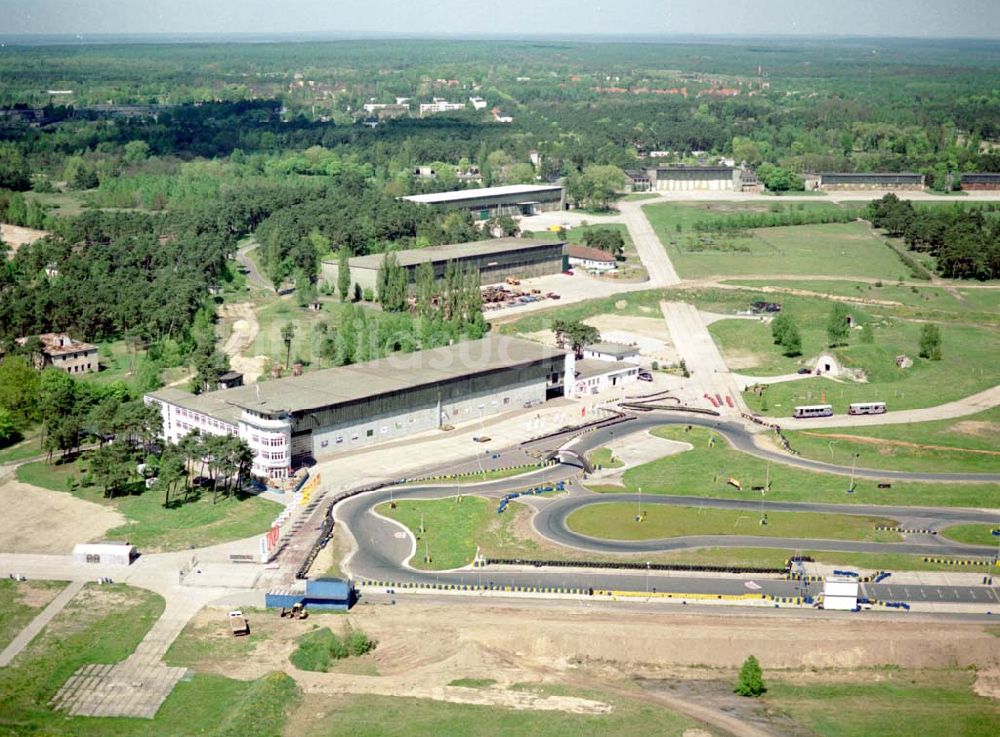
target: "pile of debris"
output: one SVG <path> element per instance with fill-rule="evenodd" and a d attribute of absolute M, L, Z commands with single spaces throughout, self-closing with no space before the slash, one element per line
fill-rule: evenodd
<path fill-rule="evenodd" d="M 484 311 L 530 303 L 548 299 L 556 300 L 560 299 L 560 295 L 553 292 L 543 293 L 538 289 L 523 290 L 515 289 L 505 285 L 493 285 L 482 288 L 482 302 Z"/>

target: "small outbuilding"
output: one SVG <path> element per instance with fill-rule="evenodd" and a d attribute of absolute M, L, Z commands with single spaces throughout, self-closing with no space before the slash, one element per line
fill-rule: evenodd
<path fill-rule="evenodd" d="M 839 610 L 854 611 L 858 606 L 859 582 L 855 579 L 844 576 L 833 576 L 825 578 L 823 598 L 823 608 L 827 610 Z"/>
<path fill-rule="evenodd" d="M 583 347 L 583 359 L 591 359 L 616 362 L 629 361 L 638 358 L 640 351 L 638 346 L 608 341 L 602 341 L 596 343 L 590 344 Z"/>
<path fill-rule="evenodd" d="M 290 608 L 296 604 L 300 604 L 312 609 L 347 611 L 355 602 L 355 590 L 350 581 L 331 577 L 323 577 L 306 581 L 305 592 L 297 591 L 270 591 L 265 596 L 265 607 L 270 608 Z"/>
<path fill-rule="evenodd" d="M 604 272 L 615 270 L 617 266 L 617 260 L 612 254 L 596 248 L 580 245 L 569 245 L 566 250 L 570 267 L 584 268 L 589 271 Z"/>
<path fill-rule="evenodd" d="M 77 544 L 73 550 L 73 559 L 75 563 L 105 565 L 129 565 L 139 556 L 136 547 L 129 542 L 115 542 L 107 541 L 105 542 Z"/>

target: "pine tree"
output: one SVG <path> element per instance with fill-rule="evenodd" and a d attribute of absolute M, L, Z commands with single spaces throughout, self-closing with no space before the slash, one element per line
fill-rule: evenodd
<path fill-rule="evenodd" d="M 734 692 L 742 696 L 749 697 L 757 697 L 763 694 L 767 690 L 762 675 L 762 670 L 758 661 L 754 655 L 749 655 L 744 662 L 741 668 L 736 685 L 735 684 Z"/>
<path fill-rule="evenodd" d="M 938 361 L 942 359 L 941 342 L 941 336 L 940 331 L 937 325 L 932 323 L 926 323 L 922 326 L 920 338 L 920 349 L 919 353 L 920 357 Z"/>
<path fill-rule="evenodd" d="M 839 345 L 846 345 L 850 334 L 850 326 L 848 322 L 849 314 L 847 307 L 841 303 L 835 303 L 828 318 L 827 329 L 828 343 L 830 347 L 835 347 Z"/>
<path fill-rule="evenodd" d="M 349 261 L 350 253 L 346 246 L 342 246 L 339 251 L 338 256 L 338 277 L 337 284 L 339 296 L 341 302 L 346 302 L 350 295 L 351 279 Z"/>
<path fill-rule="evenodd" d="M 793 322 L 789 321 L 782 337 L 781 344 L 785 356 L 793 357 L 801 355 L 801 339 L 797 327 Z"/>

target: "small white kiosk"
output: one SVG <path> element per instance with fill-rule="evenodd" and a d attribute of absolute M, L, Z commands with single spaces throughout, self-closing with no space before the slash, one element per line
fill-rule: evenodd
<path fill-rule="evenodd" d="M 100 542 L 96 543 L 85 543 L 77 544 L 73 550 L 73 559 L 75 563 L 86 564 L 111 565 L 129 565 L 138 555 L 136 547 L 129 542 Z"/>
<path fill-rule="evenodd" d="M 827 610 L 845 610 L 852 611 L 858 607 L 859 582 L 851 577 L 832 576 L 825 579 L 823 597 L 823 608 Z"/>

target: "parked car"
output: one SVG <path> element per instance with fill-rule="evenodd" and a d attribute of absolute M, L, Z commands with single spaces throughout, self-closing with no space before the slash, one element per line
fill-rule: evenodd
<path fill-rule="evenodd" d="M 647 371 L 640 371 L 638 374 L 638 380 L 643 381 L 649 382 L 653 381 L 653 377 L 651 373 Z"/>
<path fill-rule="evenodd" d="M 811 374 L 812 370 L 811 369 L 807 367 L 803 367 L 803 368 L 798 369 L 797 373 L 800 374 Z"/>

